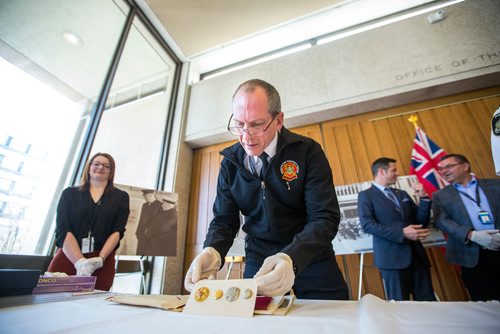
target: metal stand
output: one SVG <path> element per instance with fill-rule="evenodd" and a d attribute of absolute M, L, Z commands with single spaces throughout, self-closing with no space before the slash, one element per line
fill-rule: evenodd
<path fill-rule="evenodd" d="M 364 261 L 364 252 L 361 252 L 360 255 L 360 264 L 359 279 L 358 296 L 358 300 L 360 300 L 361 299 L 362 289 L 363 271 Z"/>
<path fill-rule="evenodd" d="M 118 254 L 115 258 L 115 273 L 119 274 L 134 273 L 141 273 L 141 283 L 139 289 L 139 293 L 144 294 L 146 287 L 146 278 L 145 280 L 146 273 L 145 262 L 144 260 L 145 256 L 140 256 L 139 260 L 122 260 L 122 266 L 123 267 L 119 268 L 120 257 Z"/>
<path fill-rule="evenodd" d="M 230 274 L 232 270 L 234 263 L 235 262 L 230 262 L 226 276 L 226 278 L 224 279 L 228 280 L 230 276 Z"/>
<path fill-rule="evenodd" d="M 358 296 L 358 300 L 362 299 L 361 298 L 362 292 L 363 266 L 364 268 L 364 254 L 368 252 L 360 252 L 360 262 L 359 279 Z M 387 301 L 387 290 L 385 282 L 383 278 L 381 278 L 383 287 L 384 295 L 384 296 Z M 433 244 L 424 244 L 424 247 L 433 247 L 437 245 L 441 245 L 439 243 L 435 243 Z M 434 296 L 435 294 L 436 301 L 441 301 L 435 291 L 434 292 Z"/>
<path fill-rule="evenodd" d="M 244 257 L 242 256 L 226 256 L 225 258 L 225 262 L 230 264 L 229 265 L 225 280 L 226 279 L 227 281 L 229 278 L 234 265 L 234 263 L 241 263 L 244 261 Z"/>

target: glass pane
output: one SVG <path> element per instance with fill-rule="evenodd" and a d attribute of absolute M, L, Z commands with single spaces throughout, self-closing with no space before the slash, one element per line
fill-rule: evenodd
<path fill-rule="evenodd" d="M 170 98 L 174 78 L 175 64 L 165 51 L 146 29 L 137 17 L 130 31 L 111 89 L 92 149 L 92 154 L 98 152 L 106 152 L 111 154 L 116 162 L 115 183 L 147 188 L 155 188 L 167 118 Z"/>
<path fill-rule="evenodd" d="M 115 183 L 129 185 L 144 188 L 155 188 L 160 160 L 174 77 L 175 63 L 142 24 L 140 20 L 136 18 L 133 23 L 120 60 L 102 118 L 93 144 L 91 156 L 97 152 L 106 152 L 111 154 L 116 162 Z M 116 292 L 127 293 L 140 293 L 142 273 L 117 273 L 112 290 Z M 134 233 L 138 222 L 128 220 L 127 231 Z M 139 260 L 135 255 L 127 258 Z"/>
<path fill-rule="evenodd" d="M 91 110 L 99 93 L 126 19 L 127 7 L 120 1 L 89 0 L 83 1 L 71 0 L 0 0 L 0 89 L 2 95 L 0 105 L 0 253 L 27 254 L 46 254 L 51 243 L 54 214 L 61 190 L 68 184 L 74 162 Z"/>

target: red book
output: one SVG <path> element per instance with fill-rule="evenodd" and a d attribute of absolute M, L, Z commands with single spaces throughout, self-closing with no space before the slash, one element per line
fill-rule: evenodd
<path fill-rule="evenodd" d="M 272 300 L 272 297 L 262 296 L 257 296 L 256 299 L 255 308 L 253 309 L 258 310 L 267 310 L 269 305 Z"/>

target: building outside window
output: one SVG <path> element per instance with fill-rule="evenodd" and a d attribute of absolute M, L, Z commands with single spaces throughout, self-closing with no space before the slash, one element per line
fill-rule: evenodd
<path fill-rule="evenodd" d="M 78 183 L 79 175 L 74 177 L 85 140 L 89 140 L 88 127 L 96 112 L 96 108 L 106 82 L 111 82 L 111 88 L 105 102 L 96 135 L 90 138 L 92 152 L 107 152 L 115 157 L 117 164 L 116 183 L 142 187 L 155 188 L 166 142 L 177 63 L 157 41 L 138 17 L 133 19 L 117 69 L 111 81 L 109 71 L 131 10 L 126 0 L 49 0 L 45 1 L 27 0 L 2 0 L 0 5 L 0 89 L 2 96 L 0 107 L 0 254 L 47 255 L 53 246 L 56 206 L 63 188 Z"/>

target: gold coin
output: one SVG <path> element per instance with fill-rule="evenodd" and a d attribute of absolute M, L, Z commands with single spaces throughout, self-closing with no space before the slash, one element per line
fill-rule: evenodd
<path fill-rule="evenodd" d="M 243 298 L 246 299 L 248 299 L 252 297 L 253 291 L 250 289 L 245 289 L 243 294 Z"/>
<path fill-rule="evenodd" d="M 215 289 L 214 298 L 216 299 L 220 299 L 224 293 L 221 289 L 217 289 L 216 291 Z"/>
<path fill-rule="evenodd" d="M 214 298 L 217 300 L 221 298 L 223 295 L 223 291 L 219 289 L 217 289 L 214 294 Z"/>
<path fill-rule="evenodd" d="M 202 302 L 208 298 L 210 292 L 208 288 L 206 287 L 201 287 L 196 291 L 194 295 L 194 299 L 198 302 Z"/>

